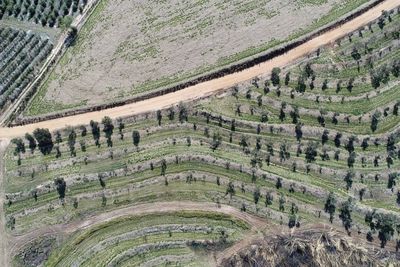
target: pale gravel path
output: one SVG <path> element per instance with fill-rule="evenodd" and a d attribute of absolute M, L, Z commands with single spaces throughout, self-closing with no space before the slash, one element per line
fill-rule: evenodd
<path fill-rule="evenodd" d="M 55 130 L 63 128 L 67 126 L 76 126 L 82 124 L 86 124 L 91 120 L 101 120 L 104 116 L 108 116 L 114 119 L 126 116 L 130 116 L 141 113 L 154 111 L 160 109 L 176 104 L 183 101 L 189 101 L 206 97 L 220 91 L 231 87 L 239 83 L 247 81 L 253 78 L 270 72 L 273 67 L 283 67 L 288 65 L 292 62 L 314 51 L 320 47 L 329 44 L 342 37 L 356 30 L 381 16 L 383 10 L 391 10 L 399 6 L 399 0 L 386 0 L 386 1 L 339 27 L 325 33 L 291 50 L 285 54 L 274 58 L 263 63 L 240 72 L 235 73 L 186 88 L 176 92 L 156 97 L 135 103 L 109 109 L 50 120 L 12 128 L 0 128 L 0 138 L 9 138 L 22 135 L 28 132 L 32 132 L 37 128 L 47 128 L 51 130 Z"/>

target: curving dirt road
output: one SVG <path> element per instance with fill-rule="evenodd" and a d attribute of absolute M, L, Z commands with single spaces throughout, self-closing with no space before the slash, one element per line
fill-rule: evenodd
<path fill-rule="evenodd" d="M 164 95 L 139 102 L 109 109 L 50 120 L 12 128 L 0 128 L 0 138 L 11 138 L 16 136 L 20 136 L 37 128 L 47 128 L 51 130 L 55 130 L 63 128 L 67 126 L 76 126 L 82 124 L 87 124 L 91 120 L 101 120 L 104 116 L 108 116 L 114 119 L 120 117 L 128 116 L 164 108 L 183 101 L 187 101 L 202 98 L 235 85 L 271 71 L 273 67 L 282 67 L 286 66 L 297 59 L 306 55 L 324 45 L 326 45 L 352 32 L 376 19 L 381 15 L 383 10 L 390 10 L 400 6 L 400 0 L 386 0 L 386 1 L 339 27 L 325 33 L 291 50 L 285 54 L 274 58 L 261 64 L 239 72 L 192 86 L 176 92 Z"/>
<path fill-rule="evenodd" d="M 70 234 L 78 230 L 86 229 L 97 224 L 107 222 L 123 216 L 131 216 L 155 213 L 163 213 L 181 211 L 201 211 L 216 212 L 226 214 L 247 222 L 252 227 L 251 231 L 254 232 L 260 231 L 266 228 L 269 224 L 266 220 L 241 211 L 231 206 L 225 205 L 217 207 L 215 203 L 206 203 L 184 202 L 173 201 L 173 202 L 148 203 L 124 208 L 103 213 L 86 219 L 82 221 L 43 227 L 23 235 L 10 238 L 10 253 L 14 253 L 30 242 L 40 237 L 56 234 Z"/>

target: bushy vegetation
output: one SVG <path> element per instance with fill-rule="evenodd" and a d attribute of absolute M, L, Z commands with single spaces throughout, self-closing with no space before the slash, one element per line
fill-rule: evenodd
<path fill-rule="evenodd" d="M 13 102 L 20 94 L 33 78 L 35 74 L 52 49 L 53 45 L 49 38 L 32 32 L 19 30 L 12 28 L 0 28 L 0 108 L 2 108 L 9 102 Z"/>

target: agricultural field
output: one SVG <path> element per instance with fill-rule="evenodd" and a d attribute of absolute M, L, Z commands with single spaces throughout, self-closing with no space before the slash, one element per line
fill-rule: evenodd
<path fill-rule="evenodd" d="M 13 27 L 0 27 L 0 110 L 8 104 L 15 101 L 23 90 L 35 76 L 38 70 L 49 54 L 52 50 L 53 44 L 47 35 L 40 34 L 30 31 L 20 30 Z"/>
<path fill-rule="evenodd" d="M 54 0 L 43 0 L 39 1 L 23 0 L 0 0 L 0 109 L 2 112 L 11 106 L 15 105 L 22 92 L 31 85 L 34 80 L 43 74 L 43 70 L 50 62 L 49 58 L 53 51 L 53 47 L 58 46 L 58 52 L 63 46 L 65 41 L 60 39 L 64 32 L 68 30 L 75 17 L 83 12 L 88 2 L 85 0 L 72 0 L 68 1 Z"/>
<path fill-rule="evenodd" d="M 250 258 L 258 261 L 286 259 L 296 251 L 320 264 L 334 261 L 343 266 L 343 256 L 351 266 L 373 265 L 398 261 L 400 244 L 400 162 L 399 99 L 400 65 L 399 46 L 400 12 L 386 11 L 377 21 L 315 52 L 284 69 L 278 69 L 212 97 L 114 121 L 107 117 L 100 122 L 92 121 L 88 125 L 51 132 L 45 129 L 38 129 L 20 138 L 13 139 L 4 156 L 5 212 L 13 262 L 17 266 L 94 266 L 238 266 Z M 296 235 L 267 238 L 269 233 L 279 233 Z M 313 229 L 311 234 L 301 234 L 302 229 Z M 333 245 L 337 254 L 326 253 Z M 251 244 L 252 237 L 260 241 Z M 334 234 L 325 233 L 330 227 Z M 323 246 L 325 252 L 317 253 Z"/>
<path fill-rule="evenodd" d="M 201 1 L 120 1 L 101 0 L 81 31 L 75 45 L 67 51 L 29 104 L 23 115 L 29 117 L 55 112 L 114 102 L 155 91 L 182 82 L 264 52 L 319 28 L 358 8 L 370 1 L 366 0 L 289 1 L 268 0 L 258 1 L 252 0 L 240 1 L 211 0 Z"/>
<path fill-rule="evenodd" d="M 31 22 L 37 24 L 39 24 L 44 27 L 68 27 L 72 20 L 73 16 L 82 11 L 87 3 L 87 0 L 69 0 L 65 1 L 59 0 L 7 0 L 0 0 L 0 20 L 9 20 L 16 19 L 22 21 Z"/>

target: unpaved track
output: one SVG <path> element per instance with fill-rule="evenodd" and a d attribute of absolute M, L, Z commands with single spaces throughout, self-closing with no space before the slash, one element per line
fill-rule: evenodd
<path fill-rule="evenodd" d="M 263 63 L 245 70 L 216 79 L 201 83 L 181 90 L 176 92 L 156 97 L 143 101 L 109 109 L 50 120 L 12 128 L 0 128 L 0 138 L 9 138 L 22 135 L 37 128 L 47 128 L 51 130 L 55 130 L 63 128 L 67 126 L 76 126 L 82 124 L 88 124 L 90 120 L 101 120 L 104 116 L 108 116 L 114 119 L 120 117 L 128 116 L 164 108 L 183 101 L 188 101 L 205 97 L 219 91 L 233 86 L 241 82 L 247 81 L 257 76 L 270 72 L 273 67 L 283 67 L 288 65 L 295 60 L 304 56 L 324 45 L 331 43 L 376 19 L 381 15 L 383 10 L 390 10 L 400 6 L 400 0 L 388 0 L 339 27 L 325 33 L 291 50 L 285 54 L 274 58 Z"/>
<path fill-rule="evenodd" d="M 4 266 L 5 267 L 10 265 L 10 262 L 8 256 L 8 235 L 6 232 L 6 220 L 4 214 L 3 207 L 4 201 L 5 203 L 4 184 L 4 153 L 7 147 L 9 142 L 6 140 L 0 140 L 0 266 Z"/>
<path fill-rule="evenodd" d="M 216 212 L 226 214 L 247 222 L 252 227 L 251 231 L 254 232 L 260 231 L 268 227 L 269 223 L 264 219 L 255 216 L 248 213 L 242 212 L 235 208 L 227 205 L 222 205 L 218 208 L 215 203 L 175 202 L 166 202 L 143 204 L 128 207 L 103 213 L 86 219 L 82 221 L 67 224 L 42 227 L 26 234 L 20 236 L 10 237 L 10 252 L 15 253 L 30 242 L 40 237 L 56 234 L 70 234 L 78 230 L 86 229 L 97 224 L 107 222 L 123 216 L 130 216 L 157 213 L 161 213 L 181 211 L 201 211 Z"/>

